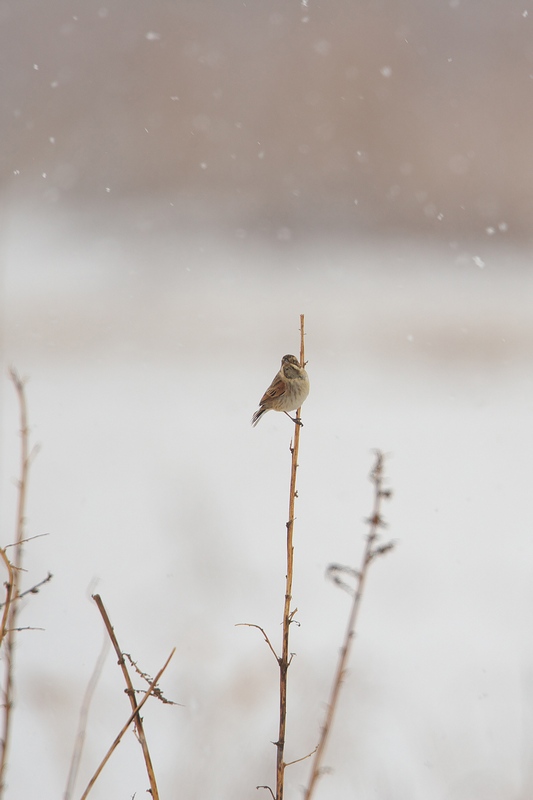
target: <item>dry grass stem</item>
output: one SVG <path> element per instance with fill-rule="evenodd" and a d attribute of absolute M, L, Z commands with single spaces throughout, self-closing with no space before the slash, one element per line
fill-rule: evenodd
<path fill-rule="evenodd" d="M 1 725 L 2 733 L 0 744 L 0 799 L 4 795 L 8 753 L 11 733 L 14 685 L 14 649 L 19 605 L 16 601 L 19 596 L 19 587 L 22 559 L 22 544 L 24 540 L 25 514 L 28 479 L 31 457 L 29 449 L 29 434 L 27 418 L 27 409 L 24 382 L 13 367 L 10 371 L 10 376 L 18 397 L 20 421 L 20 476 L 17 484 L 18 494 L 15 541 L 13 558 L 11 562 L 2 549 L 2 559 L 8 571 L 8 580 L 5 604 L 2 620 L 2 642 L 5 646 L 5 664 L 2 711 L 3 717 Z"/>
<path fill-rule="evenodd" d="M 104 666 L 109 648 L 109 641 L 106 636 L 103 641 L 102 647 L 91 676 L 86 689 L 80 711 L 77 731 L 64 795 L 64 800 L 70 800 L 73 794 L 83 751 L 86 736 L 88 715 L 93 697 Z"/>
<path fill-rule="evenodd" d="M 295 610 L 291 611 L 294 549 L 293 544 L 293 535 L 295 515 L 294 511 L 297 494 L 296 484 L 298 464 L 298 459 L 301 425 L 295 422 L 294 438 L 290 448 L 291 456 L 291 472 L 289 502 L 289 514 L 286 526 L 286 581 L 283 616 L 282 653 L 278 660 L 280 673 L 279 686 L 279 722 L 278 739 L 276 743 L 277 751 L 276 774 L 276 800 L 283 800 L 284 788 L 284 775 L 286 764 L 284 760 L 284 754 L 286 734 L 288 671 L 291 659 L 289 648 L 289 638 L 290 626 L 294 618 Z M 300 366 L 305 367 L 304 324 L 304 314 L 300 318 Z M 301 407 L 296 412 L 296 420 L 301 418 Z"/>
<path fill-rule="evenodd" d="M 341 687 L 347 666 L 351 649 L 354 639 L 357 620 L 369 567 L 374 559 L 392 549 L 393 543 L 377 546 L 377 541 L 380 528 L 384 527 L 384 522 L 381 515 L 381 507 L 383 499 L 388 499 L 391 495 L 391 491 L 383 488 L 384 455 L 378 451 L 370 478 L 374 485 L 374 498 L 372 514 L 368 521 L 370 528 L 367 538 L 360 569 L 343 568 L 344 572 L 353 576 L 356 581 L 352 604 L 343 644 L 341 649 L 328 704 L 328 708 L 313 762 L 310 780 L 304 795 L 304 800 L 310 800 L 320 775 L 323 771 L 322 764 L 324 754 L 336 710 Z M 340 571 L 339 565 L 334 565 L 336 571 Z"/>
<path fill-rule="evenodd" d="M 123 736 L 131 724 L 138 716 L 139 712 L 156 688 L 159 680 L 166 669 L 175 652 L 176 648 L 174 647 L 162 668 L 161 668 L 148 688 L 145 695 L 139 703 L 135 705 L 131 714 L 105 755 L 83 793 L 80 800 L 85 800 L 89 794 L 106 764 L 109 759 L 120 742 Z"/>

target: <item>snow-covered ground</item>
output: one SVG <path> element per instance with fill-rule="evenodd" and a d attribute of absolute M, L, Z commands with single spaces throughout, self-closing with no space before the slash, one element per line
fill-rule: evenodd
<path fill-rule="evenodd" d="M 505 247 L 490 237 L 478 246 L 447 242 L 423 245 L 414 240 L 300 240 L 286 231 L 273 242 L 212 232 L 139 230 L 82 223 L 80 213 L 55 219 L 15 210 L 3 236 L 2 541 L 13 539 L 19 435 L 15 396 L 6 376 L 9 364 L 26 376 L 33 442 L 42 445 L 31 472 L 27 534 L 48 533 L 25 547 L 25 588 L 52 572 L 53 581 L 25 603 L 21 623 L 45 630 L 21 633 L 17 651 L 17 695 L 7 797 L 57 799 L 64 789 L 82 697 L 105 635 L 91 592 L 102 594 L 121 646 L 154 675 L 174 645 L 178 650 L 161 683 L 166 695 L 183 707 L 149 702 L 143 715 L 162 798 L 250 798 L 260 783 L 273 785 L 277 723 L 277 665 L 257 630 L 234 626 L 241 621 L 261 624 L 278 643 L 284 584 L 284 546 L 292 425 L 283 415 L 267 414 L 255 430 L 248 423 L 283 354 L 299 350 L 299 313 L 306 313 L 306 354 L 312 389 L 304 408 L 297 510 L 294 601 L 300 626 L 293 628 L 287 760 L 298 759 L 315 746 L 350 600 L 323 578 L 329 562 L 358 564 L 372 500 L 369 472 L 374 448 L 384 449 L 393 497 L 384 510 L 396 549 L 372 567 L 353 656 L 326 762 L 333 771 L 322 778 L 317 797 L 347 800 L 357 796 L 417 800 L 500 800 L 529 797 L 533 788 L 531 742 L 533 730 L 533 514 L 531 503 L 533 410 L 532 321 L 533 276 L 527 252 Z M 130 712 L 120 672 L 110 652 L 90 713 L 84 757 L 76 797 Z M 90 795 L 96 798 L 143 796 L 147 785 L 139 745 L 129 732 Z M 298 798 L 310 766 L 306 761 L 288 769 L 286 798 Z"/>

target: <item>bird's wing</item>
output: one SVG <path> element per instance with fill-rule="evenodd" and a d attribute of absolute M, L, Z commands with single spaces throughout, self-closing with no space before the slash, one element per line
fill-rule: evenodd
<path fill-rule="evenodd" d="M 286 387 L 284 382 L 278 373 L 267 390 L 266 391 L 260 401 L 261 406 L 265 401 L 274 399 L 281 396 L 285 393 Z"/>

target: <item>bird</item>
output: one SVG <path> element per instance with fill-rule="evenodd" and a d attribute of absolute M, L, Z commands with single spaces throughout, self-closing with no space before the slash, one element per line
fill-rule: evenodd
<path fill-rule="evenodd" d="M 255 427 L 262 416 L 269 410 L 273 410 L 285 413 L 296 424 L 302 425 L 301 420 L 291 417 L 287 412 L 299 409 L 309 394 L 309 380 L 306 370 L 300 366 L 299 360 L 293 355 L 283 355 L 280 369 L 259 402 L 259 408 L 252 417 L 251 424 Z"/>

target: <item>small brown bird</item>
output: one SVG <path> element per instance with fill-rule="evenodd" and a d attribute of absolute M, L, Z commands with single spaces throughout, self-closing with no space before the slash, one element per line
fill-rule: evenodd
<path fill-rule="evenodd" d="M 285 355 L 282 359 L 280 369 L 261 399 L 259 404 L 259 408 L 252 417 L 251 423 L 254 427 L 267 410 L 273 410 L 286 413 L 292 421 L 302 425 L 301 421 L 297 418 L 292 418 L 287 412 L 299 409 L 309 394 L 309 380 L 306 370 L 300 366 L 298 359 L 293 355 Z"/>

